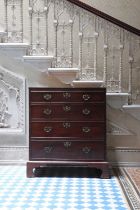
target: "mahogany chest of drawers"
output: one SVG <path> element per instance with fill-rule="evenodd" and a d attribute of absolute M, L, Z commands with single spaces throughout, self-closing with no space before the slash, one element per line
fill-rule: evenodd
<path fill-rule="evenodd" d="M 108 164 L 106 161 L 106 92 L 105 88 L 30 88 L 29 91 L 29 160 L 27 163 L 27 177 L 34 177 L 33 169 L 36 167 L 46 167 L 52 165 L 75 166 L 84 166 L 97 168 L 102 170 L 101 178 L 109 178 L 108 168 Z"/>

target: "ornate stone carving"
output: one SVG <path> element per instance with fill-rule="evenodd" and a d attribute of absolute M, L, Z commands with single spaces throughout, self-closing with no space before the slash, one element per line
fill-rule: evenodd
<path fill-rule="evenodd" d="M 49 8 L 51 4 L 51 0 L 31 0 L 29 3 L 29 8 L 30 26 L 30 42 L 31 46 L 27 53 L 30 55 L 48 55 L 48 16 Z"/>
<path fill-rule="evenodd" d="M 0 128 L 6 128 L 10 126 L 7 124 L 7 123 L 9 116 L 10 118 L 10 113 L 8 111 L 8 97 L 0 87 Z"/>
<path fill-rule="evenodd" d="M 21 129 L 23 132 L 25 128 L 25 103 L 25 99 L 24 95 L 25 91 L 25 83 L 24 79 L 18 76 L 2 67 L 0 67 L 0 128 L 6 128 L 17 129 Z"/>
<path fill-rule="evenodd" d="M 23 42 L 23 0 L 5 0 L 5 21 L 7 36 L 5 36 L 5 38 L 4 42 Z"/>

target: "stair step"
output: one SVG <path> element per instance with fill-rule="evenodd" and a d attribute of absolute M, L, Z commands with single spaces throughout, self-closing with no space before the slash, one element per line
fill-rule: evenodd
<path fill-rule="evenodd" d="M 8 33 L 4 31 L 4 26 L 3 28 L 0 24 L 0 37 L 2 35 L 6 35 Z"/>
<path fill-rule="evenodd" d="M 109 96 L 113 97 L 111 96 L 118 97 L 128 97 L 129 95 L 129 93 L 119 93 L 111 92 L 107 92 L 107 96 L 109 97 Z"/>
<path fill-rule="evenodd" d="M 26 52 L 29 46 L 29 44 L 27 43 L 0 43 L 0 50 L 5 51 L 9 54 L 7 55 L 9 55 L 15 58 L 22 58 L 25 54 L 26 56 Z"/>
<path fill-rule="evenodd" d="M 4 38 L 7 34 L 7 32 L 6 32 L 2 29 L 0 27 L 0 43 L 2 43 Z"/>
<path fill-rule="evenodd" d="M 5 36 L 7 33 L 1 30 L 0 31 L 0 37 L 3 36 Z"/>
<path fill-rule="evenodd" d="M 90 81 L 86 80 L 88 81 L 84 80 L 86 81 L 82 80 L 84 81 L 80 80 L 74 80 L 72 83 L 74 87 L 99 87 L 103 86 L 104 82 L 105 81 L 100 80 L 92 81 L 88 80 Z"/>
<path fill-rule="evenodd" d="M 47 73 L 54 76 L 55 77 L 61 82 L 64 84 L 72 84 L 72 81 L 77 78 L 79 71 L 79 69 L 77 68 L 48 68 L 48 69 Z"/>
<path fill-rule="evenodd" d="M 127 93 L 116 93 L 112 92 L 111 94 L 111 92 L 107 92 L 106 96 L 107 94 L 107 104 L 116 109 L 122 109 L 122 107 L 123 105 L 128 103 L 128 98 L 129 94 Z"/>
<path fill-rule="evenodd" d="M 123 108 L 127 113 L 131 115 L 138 120 L 140 120 L 140 105 L 138 104 L 134 104 L 132 105 L 124 105 Z"/>
<path fill-rule="evenodd" d="M 36 67 L 42 72 L 46 72 L 46 70 L 52 66 L 52 62 L 54 59 L 54 57 L 52 56 L 23 56 L 24 61 L 31 64 L 32 65 Z"/>

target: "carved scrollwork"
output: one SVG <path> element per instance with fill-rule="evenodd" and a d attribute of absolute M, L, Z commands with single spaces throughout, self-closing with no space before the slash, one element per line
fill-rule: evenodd
<path fill-rule="evenodd" d="M 10 118 L 10 113 L 8 111 L 8 97 L 1 88 L 0 91 L 0 128 L 5 128 L 11 126 L 7 124 L 8 120 L 9 116 Z"/>
<path fill-rule="evenodd" d="M 5 123 L 9 125 L 7 126 L 13 129 L 20 129 L 23 131 L 24 131 L 25 121 L 25 112 L 24 114 L 25 108 L 25 95 L 24 97 L 25 91 L 25 82 L 24 78 L 2 67 L 0 67 L 0 86 L 5 95 L 7 96 L 8 100 L 6 104 L 7 106 L 7 113 L 5 119 Z M 12 99 L 12 104 L 11 102 Z"/>

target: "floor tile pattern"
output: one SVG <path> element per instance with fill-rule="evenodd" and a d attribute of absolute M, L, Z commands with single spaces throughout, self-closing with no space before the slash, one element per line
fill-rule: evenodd
<path fill-rule="evenodd" d="M 140 168 L 134 167 L 128 168 L 130 167 L 124 169 L 127 174 L 129 178 L 133 184 L 135 188 L 139 195 L 140 197 Z"/>
<path fill-rule="evenodd" d="M 114 173 L 115 173 L 122 187 L 124 193 L 126 197 L 129 204 L 131 210 L 140 210 L 140 192 L 138 187 L 139 187 L 138 183 L 140 182 L 140 178 L 139 174 L 140 170 L 139 168 L 135 168 L 131 167 L 132 168 L 126 167 L 124 168 L 118 168 L 114 169 Z"/>
<path fill-rule="evenodd" d="M 37 178 L 26 178 L 26 166 L 0 166 L 0 209 L 5 210 L 24 210 L 28 209 L 33 210 L 92 210 L 127 210 L 129 209 L 122 191 L 120 187 L 119 183 L 116 177 L 114 176 L 110 179 L 104 179 L 84 177 L 58 177 L 52 176 Z"/>

